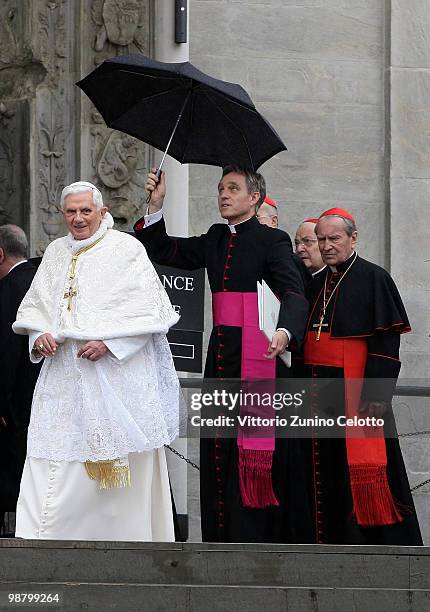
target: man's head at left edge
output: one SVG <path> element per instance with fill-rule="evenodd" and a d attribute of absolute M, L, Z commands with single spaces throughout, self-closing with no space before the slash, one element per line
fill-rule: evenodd
<path fill-rule="evenodd" d="M 84 240 L 92 236 L 98 229 L 102 220 L 108 209 L 104 206 L 101 192 L 91 183 L 84 181 L 79 181 L 66 186 L 63 190 L 61 196 L 61 205 L 66 223 L 70 232 L 76 240 Z"/>

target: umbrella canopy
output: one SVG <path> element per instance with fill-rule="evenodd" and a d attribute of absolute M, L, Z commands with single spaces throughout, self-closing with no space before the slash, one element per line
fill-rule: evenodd
<path fill-rule="evenodd" d="M 155 61 L 138 53 L 106 60 L 96 69 L 77 84 L 90 98 L 108 126 L 131 135 L 161 150 L 169 146 L 168 154 L 182 163 L 199 163 L 224 167 L 229 164 L 237 164 L 254 170 L 278 152 L 286 149 L 285 145 L 272 127 L 256 109 L 251 99 L 241 86 L 213 78 L 200 71 L 188 62 L 180 63 L 166 63 Z"/>

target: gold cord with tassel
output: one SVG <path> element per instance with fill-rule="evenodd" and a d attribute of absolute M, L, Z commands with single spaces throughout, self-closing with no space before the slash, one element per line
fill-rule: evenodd
<path fill-rule="evenodd" d="M 99 481 L 99 489 L 110 489 L 131 486 L 131 481 L 129 465 L 124 465 L 118 460 L 103 460 L 99 461 L 85 461 L 85 469 L 90 479 Z"/>

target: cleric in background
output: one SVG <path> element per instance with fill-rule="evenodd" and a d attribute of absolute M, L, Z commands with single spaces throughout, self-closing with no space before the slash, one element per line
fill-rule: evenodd
<path fill-rule="evenodd" d="M 316 235 L 322 258 L 327 267 L 313 278 L 309 294 L 310 311 L 304 348 L 304 363 L 311 380 L 318 384 L 319 378 L 340 380 L 341 390 L 336 397 L 330 393 L 330 408 L 335 415 L 352 418 L 375 417 L 384 419 L 384 426 L 371 428 L 372 437 L 360 437 L 347 426 L 344 437 L 336 439 L 312 437 L 308 456 L 310 497 L 315 502 L 309 527 L 315 543 L 406 545 L 421 545 L 422 541 L 405 468 L 397 437 L 391 403 L 401 365 L 399 358 L 400 335 L 410 331 L 409 321 L 394 281 L 384 269 L 358 256 L 356 251 L 357 229 L 352 213 L 340 208 L 331 208 L 320 215 L 316 227 Z M 322 406 L 317 403 L 314 410 L 319 411 Z"/>
<path fill-rule="evenodd" d="M 16 225 L 2 225 L 0 229 L 0 400 L 0 532 L 5 512 L 15 512 L 22 472 L 26 455 L 27 433 L 33 392 L 40 369 L 38 364 L 31 363 L 28 354 L 28 343 L 26 338 L 13 334 L 12 327 L 18 308 L 31 283 L 37 268 L 27 260 L 28 243 L 24 231 Z"/>
<path fill-rule="evenodd" d="M 297 229 L 294 242 L 295 244 L 295 253 L 302 261 L 312 276 L 314 276 L 322 271 L 325 267 L 319 248 L 315 230 L 318 219 L 312 218 L 302 222 Z"/>
<path fill-rule="evenodd" d="M 270 227 L 277 228 L 278 226 L 278 216 L 277 205 L 276 201 L 271 198 L 266 196 L 261 204 L 257 204 L 256 209 L 256 216 L 258 220 L 261 224 L 266 225 Z"/>

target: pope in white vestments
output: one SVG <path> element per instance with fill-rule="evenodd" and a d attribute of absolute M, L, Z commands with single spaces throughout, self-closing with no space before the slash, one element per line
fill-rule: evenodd
<path fill-rule="evenodd" d="M 174 541 L 172 505 L 164 447 L 178 435 L 180 388 L 165 334 L 178 318 L 144 248 L 135 238 L 112 229 L 114 220 L 103 205 L 101 193 L 92 183 L 78 182 L 63 189 L 61 202 L 69 234 L 52 242 L 47 248 L 34 280 L 19 309 L 13 328 L 17 334 L 29 334 L 29 348 L 32 361 L 44 360 L 33 398 L 27 453 L 17 508 L 16 537 L 33 539 L 156 541 Z"/>

